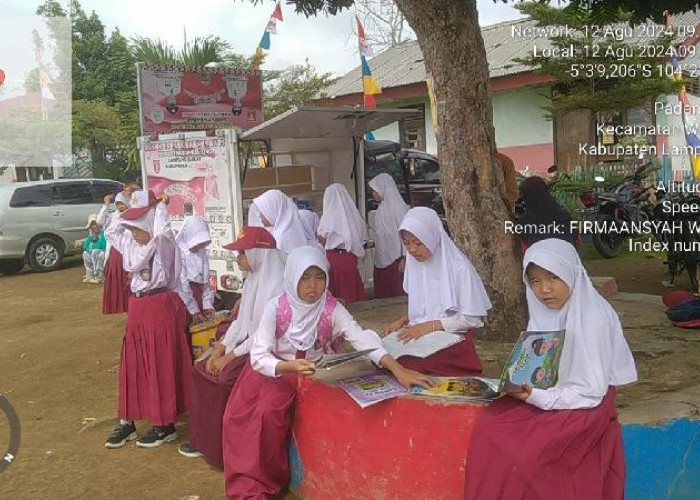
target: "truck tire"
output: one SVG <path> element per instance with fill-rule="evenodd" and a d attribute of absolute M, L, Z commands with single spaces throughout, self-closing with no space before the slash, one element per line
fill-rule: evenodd
<path fill-rule="evenodd" d="M 37 272 L 47 272 L 55 270 L 61 265 L 64 254 L 63 245 L 57 239 L 50 237 L 40 237 L 30 244 L 28 255 L 28 261 L 31 268 Z"/>
<path fill-rule="evenodd" d="M 5 259 L 0 261 L 0 273 L 7 275 L 11 275 L 19 273 L 23 269 L 25 265 L 24 259 Z"/>

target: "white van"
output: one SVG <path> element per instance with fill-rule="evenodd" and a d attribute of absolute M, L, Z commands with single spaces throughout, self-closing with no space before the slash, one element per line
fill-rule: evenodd
<path fill-rule="evenodd" d="M 103 199 L 106 194 L 112 194 L 122 185 L 117 181 L 101 179 L 61 179 L 0 185 L 0 273 L 9 274 L 19 273 L 27 262 L 33 270 L 40 272 L 52 271 L 60 266 L 65 255 L 79 251 L 72 248 L 72 242 L 85 238 L 86 234 L 85 225 L 90 214 L 97 213 L 103 204 Z"/>

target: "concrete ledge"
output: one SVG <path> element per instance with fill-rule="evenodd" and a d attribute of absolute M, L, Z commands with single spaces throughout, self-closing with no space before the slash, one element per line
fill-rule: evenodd
<path fill-rule="evenodd" d="M 601 295 L 606 298 L 612 297 L 614 295 L 618 292 L 617 284 L 615 278 L 611 277 L 591 277 L 591 280 L 594 286 Z"/>

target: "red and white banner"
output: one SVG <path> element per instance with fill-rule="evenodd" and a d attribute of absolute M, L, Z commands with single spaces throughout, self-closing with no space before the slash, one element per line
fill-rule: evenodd
<path fill-rule="evenodd" d="M 145 135 L 183 131 L 197 131 L 236 127 L 247 130 L 263 122 L 261 73 L 255 71 L 250 72 L 235 70 L 194 70 L 183 68 L 162 68 L 139 65 L 138 70 L 142 133 Z"/>

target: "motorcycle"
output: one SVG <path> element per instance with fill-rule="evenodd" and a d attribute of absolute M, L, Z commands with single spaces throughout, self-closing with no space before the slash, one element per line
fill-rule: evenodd
<path fill-rule="evenodd" d="M 667 257 L 664 263 L 668 268 L 671 277 L 670 284 L 673 285 L 676 276 L 686 271 L 691 285 L 692 291 L 698 293 L 697 265 L 700 260 L 700 252 L 695 249 L 700 247 L 700 235 L 694 234 L 690 226 L 689 222 L 697 218 L 697 211 L 689 210 L 685 213 L 681 213 L 675 216 L 667 213 L 667 202 L 680 206 L 700 206 L 700 198 L 688 192 L 665 194 L 659 193 L 657 202 L 653 210 L 654 220 L 673 222 L 683 222 L 683 231 L 666 232 L 656 235 L 658 240 L 667 245 Z"/>
<path fill-rule="evenodd" d="M 624 243 L 627 239 L 637 235 L 631 228 L 653 218 L 653 207 L 649 200 L 653 187 L 644 188 L 641 184 L 648 163 L 637 168 L 634 174 L 623 179 L 620 185 L 613 191 L 601 192 L 591 191 L 581 194 L 580 199 L 585 211 L 591 215 L 595 213 L 596 226 L 608 228 L 612 227 L 630 229 L 625 231 L 595 231 L 592 236 L 592 241 L 599 254 L 606 258 L 614 258 L 621 253 Z M 599 177 L 595 180 L 599 182 L 605 180 Z"/>

